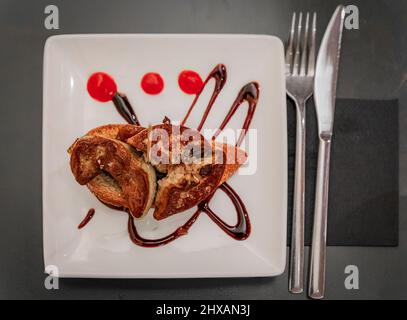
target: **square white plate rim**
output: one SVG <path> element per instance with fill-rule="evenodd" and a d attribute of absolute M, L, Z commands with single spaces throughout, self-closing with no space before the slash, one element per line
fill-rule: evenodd
<path fill-rule="evenodd" d="M 47 61 L 47 49 L 50 43 L 65 39 L 79 38 L 90 39 L 97 38 L 101 39 L 106 38 L 123 38 L 140 39 L 144 38 L 187 39 L 195 38 L 208 39 L 229 39 L 227 38 L 244 40 L 259 39 L 271 40 L 277 42 L 284 53 L 283 45 L 280 39 L 274 36 L 269 35 L 235 34 L 133 34 L 129 33 L 119 34 L 106 34 L 67 34 L 52 36 L 48 38 L 45 44 L 44 49 L 43 86 L 43 164 L 43 181 L 44 183 L 46 175 L 46 162 L 47 148 L 45 139 L 47 130 L 47 108 L 49 108 L 47 101 L 47 85 L 48 79 L 47 68 L 49 67 Z M 286 230 L 287 218 L 286 214 L 287 210 L 287 178 L 285 174 L 281 184 L 284 195 L 282 201 L 283 212 L 281 216 L 284 228 L 281 233 L 283 239 L 279 256 L 279 264 L 273 271 L 267 272 L 256 272 L 256 271 L 225 273 L 213 273 L 197 274 L 193 272 L 176 274 L 163 272 L 159 273 L 124 273 L 120 275 L 108 272 L 89 273 L 77 272 L 63 273 L 59 274 L 60 277 L 73 278 L 193 278 L 232 277 L 267 277 L 280 275 L 284 272 L 286 264 Z M 47 261 L 46 234 L 47 230 L 46 223 L 46 203 L 47 193 L 43 183 L 43 218 L 44 263 L 47 267 Z M 287 173 L 287 156 L 286 121 L 285 121 L 283 126 L 285 130 L 282 143 L 284 147 L 283 154 L 281 155 L 284 159 L 281 170 Z M 283 87 L 283 106 L 285 106 L 285 81 L 284 60 L 281 66 L 282 71 L 281 76 L 281 83 Z M 286 113 L 285 108 L 281 110 L 285 119 L 286 120 Z"/>

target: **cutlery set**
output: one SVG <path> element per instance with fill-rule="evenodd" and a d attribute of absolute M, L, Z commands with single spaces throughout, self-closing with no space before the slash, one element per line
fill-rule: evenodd
<path fill-rule="evenodd" d="M 298 294 L 304 291 L 304 233 L 306 170 L 306 103 L 313 95 L 318 121 L 319 155 L 316 180 L 314 221 L 309 273 L 309 297 L 322 299 L 325 293 L 326 249 L 330 154 L 332 140 L 337 80 L 345 7 L 339 6 L 331 18 L 317 54 L 316 38 L 317 13 L 293 14 L 284 62 L 280 39 L 272 36 L 246 35 L 173 35 L 169 34 L 147 35 L 64 35 L 49 37 L 44 50 L 44 118 L 43 143 L 44 265 L 59 265 L 60 277 L 154 278 L 278 276 L 284 272 L 286 259 L 286 218 L 287 174 L 285 93 L 294 101 L 296 108 L 296 150 L 292 234 L 289 279 L 289 291 Z M 221 124 L 213 139 L 228 125 L 238 108 L 249 103 L 241 133 L 254 128 L 270 139 L 259 140 L 263 166 L 245 179 L 236 179 L 236 190 L 226 183 L 242 163 L 222 163 L 223 167 L 212 164 L 212 156 L 201 155 L 204 164 L 161 163 L 160 169 L 150 160 L 148 139 L 152 127 L 165 132 L 174 142 L 178 138 L 169 119 L 179 119 L 179 109 L 169 107 L 164 101 L 172 101 L 171 106 L 186 103 L 182 125 L 186 130 L 188 123 L 200 123 L 196 131 L 199 141 L 210 143 L 198 132 L 205 128 L 204 122 L 219 95 L 218 104 L 223 106 L 229 94 L 235 95 L 225 117 L 223 111 L 213 113 L 214 120 Z M 205 215 L 227 234 L 216 243 L 201 241 L 198 248 L 175 250 L 169 243 L 186 235 L 189 228 L 196 222 L 196 236 L 206 237 L 213 228 L 202 221 Z M 109 238 L 109 244 L 99 244 L 113 221 L 123 223 L 115 213 L 109 221 L 103 213 L 109 213 L 112 208 L 123 210 L 127 218 L 128 243 Z M 212 195 L 223 192 L 236 210 L 237 225 L 227 225 L 211 208 L 223 209 L 221 201 Z M 215 84 L 204 114 L 191 113 L 206 85 L 214 80 Z M 250 238 L 250 245 L 225 246 L 226 241 L 248 239 L 253 225 L 256 229 L 256 237 Z M 151 233 L 147 239 L 142 238 L 143 230 L 150 230 L 151 218 L 160 221 L 160 231 Z M 195 209 L 182 225 L 168 217 Z M 87 228 L 98 235 L 85 244 L 80 241 L 87 231 L 82 229 L 96 215 Z M 63 244 L 75 229 L 79 229 L 69 252 Z M 65 167 L 66 181 L 61 185 L 59 173 L 53 169 Z M 63 119 L 70 119 L 81 126 L 63 126 Z M 208 48 L 213 48 L 210 60 L 218 61 L 216 65 L 208 64 Z M 154 127 L 141 126 L 137 119 L 156 124 Z M 94 197 L 88 199 L 84 192 L 91 193 L 108 206 L 99 203 Z M 166 255 L 171 254 L 171 264 L 161 264 Z M 274 90 L 259 98 L 262 88 Z M 242 43 L 258 50 L 241 50 Z M 139 246 L 152 248 L 160 246 L 159 250 L 140 250 Z M 145 105 L 149 108 L 130 108 L 133 101 L 138 106 Z M 243 133 L 236 144 L 236 155 L 239 146 L 244 137 Z M 241 61 L 256 61 L 258 68 Z M 155 72 L 147 72 L 146 66 L 154 66 Z M 256 201 L 248 201 L 252 193 L 257 195 Z M 129 98 L 122 93 L 127 83 Z M 65 156 L 70 143 L 70 162 Z M 71 108 L 78 100 L 82 108 Z M 228 149 L 218 142 L 220 151 Z M 256 213 L 250 223 L 249 212 Z M 65 223 L 65 216 L 70 216 L 70 224 Z M 225 87 L 226 79 L 233 79 L 229 85 Z M 184 70 L 185 65 L 193 65 L 192 69 Z M 122 50 L 103 50 L 103 48 L 118 48 Z M 72 184 L 86 185 L 88 190 Z M 141 220 L 151 209 L 155 211 Z M 117 125 L 116 120 L 129 122 Z M 216 265 L 209 263 L 216 256 Z M 117 256 L 117 247 L 123 255 Z"/>
<path fill-rule="evenodd" d="M 345 10 L 344 6 L 338 6 L 329 23 L 321 44 L 316 62 L 315 62 L 316 12 L 312 16 L 312 24 L 310 13 L 305 16 L 305 27 L 303 32 L 303 16 L 301 12 L 298 17 L 298 25 L 296 13 L 293 15 L 289 38 L 286 51 L 286 80 L 287 94 L 294 102 L 296 106 L 297 127 L 296 132 L 296 148 L 294 194 L 291 250 L 289 278 L 289 290 L 293 293 L 302 293 L 304 285 L 304 227 L 305 205 L 305 180 L 306 102 L 313 94 L 317 116 L 319 145 L 314 210 L 314 219 L 309 278 L 309 297 L 315 299 L 323 299 L 325 292 L 326 255 L 326 242 L 329 186 L 330 152 L 333 135 L 333 129 L 336 93 L 338 70 Z"/>

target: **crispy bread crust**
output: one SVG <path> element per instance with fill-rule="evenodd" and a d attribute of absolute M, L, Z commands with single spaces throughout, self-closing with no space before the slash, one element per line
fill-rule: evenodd
<path fill-rule="evenodd" d="M 144 127 L 134 125 L 130 124 L 109 124 L 107 125 L 101 126 L 93 129 L 88 132 L 87 135 L 94 135 L 112 139 L 116 139 L 125 142 L 129 138 L 137 134 L 145 129 Z"/>
<path fill-rule="evenodd" d="M 141 157 L 137 155 L 131 147 L 121 141 L 138 132 L 144 128 L 132 125 L 106 125 L 92 130 L 84 137 L 77 140 L 68 150 L 71 154 L 71 169 L 78 183 L 87 185 L 90 190 L 98 199 L 107 204 L 117 207 L 129 210 L 135 218 L 139 218 L 146 214 L 153 203 L 155 195 L 156 185 L 155 171 L 151 166 L 143 161 Z"/>
<path fill-rule="evenodd" d="M 164 219 L 172 215 L 189 209 L 197 205 L 210 196 L 215 191 L 219 184 L 226 166 L 222 164 L 190 165 L 185 165 L 181 164 L 172 166 L 169 169 L 167 177 L 158 182 L 158 187 L 155 204 L 154 218 L 158 220 Z"/>
<path fill-rule="evenodd" d="M 129 210 L 136 217 L 140 217 L 147 213 L 149 207 L 155 207 L 154 216 L 156 220 L 162 220 L 172 215 L 194 207 L 213 194 L 217 187 L 229 179 L 247 159 L 247 155 L 243 150 L 229 145 L 216 142 L 209 143 L 200 133 L 186 127 L 172 126 L 169 122 L 148 128 L 127 124 L 111 124 L 95 128 L 88 132 L 86 136 L 75 141 L 69 150 L 71 154 L 71 169 L 78 183 L 87 185 L 90 190 L 100 200 L 108 205 Z M 150 129 L 161 129 L 166 131 L 170 140 L 175 138 L 175 131 L 182 136 L 181 141 L 185 140 L 183 134 L 193 134 L 195 139 L 203 145 L 200 159 L 194 159 L 187 163 L 171 163 L 173 157 L 169 156 L 170 164 L 153 164 L 156 170 L 167 173 L 157 184 L 154 168 L 149 164 L 148 149 L 156 143 L 156 140 L 149 142 L 149 133 Z M 184 145 L 188 144 L 187 140 L 176 146 L 177 150 L 172 150 L 173 144 L 169 140 L 166 152 L 170 155 L 174 151 L 182 153 Z M 222 163 L 214 162 L 214 157 L 220 154 L 223 159 Z M 135 150 L 144 154 L 144 158 L 136 154 Z"/>
<path fill-rule="evenodd" d="M 126 142 L 138 150 L 146 153 L 148 149 L 159 143 L 165 147 L 167 152 L 181 152 L 186 146 L 197 145 L 201 147 L 201 152 L 210 151 L 210 145 L 207 140 L 203 137 L 201 133 L 196 130 L 183 126 L 178 126 L 167 123 L 156 125 L 141 130 L 136 134 L 129 138 Z M 161 130 L 167 133 L 166 137 L 162 135 L 158 138 L 153 133 L 153 136 L 149 137 L 149 131 L 159 134 L 160 135 Z M 149 138 L 153 139 L 149 143 Z M 172 157 L 169 158 L 171 164 Z M 178 149 L 173 150 L 174 147 Z"/>
<path fill-rule="evenodd" d="M 77 141 L 72 151 L 71 159 L 70 163 L 72 172 L 77 182 L 82 185 L 86 184 L 96 177 L 103 171 L 108 173 L 116 182 L 120 187 L 122 191 L 122 195 L 126 201 L 128 210 L 137 218 L 141 217 L 147 208 L 150 196 L 149 193 L 149 176 L 140 166 L 138 159 L 125 147 L 121 143 L 114 140 L 96 136 L 86 136 Z M 93 192 L 104 191 L 101 189 L 97 190 L 93 188 Z M 104 194 L 100 196 L 105 199 L 108 194 Z"/>
<path fill-rule="evenodd" d="M 161 129 L 166 131 L 170 140 L 164 139 L 159 139 L 168 149 L 170 165 L 164 166 L 167 177 L 158 182 L 158 188 L 155 203 L 154 217 L 158 220 L 164 219 L 174 214 L 184 211 L 197 205 L 211 195 L 216 189 L 220 185 L 230 178 L 246 160 L 246 153 L 239 149 L 228 145 L 215 142 L 211 145 L 200 133 L 196 131 L 195 141 L 199 141 L 204 148 L 201 148 L 202 158 L 189 164 L 183 163 L 171 163 L 173 150 L 172 139 L 177 138 L 177 141 L 188 141 L 186 135 L 194 134 L 194 131 L 186 127 L 173 126 L 170 124 L 167 123 L 154 126 L 149 129 L 142 130 L 137 134 L 127 140 L 127 143 L 131 145 L 138 150 L 147 153 L 149 148 L 153 148 L 157 141 L 154 137 L 149 136 L 149 130 Z M 221 163 L 213 161 L 219 154 L 222 158 Z M 177 151 L 183 154 L 182 145 Z M 181 136 L 176 137 L 174 132 Z M 163 166 L 160 163 L 160 172 Z M 203 176 L 199 173 L 205 173 Z M 153 141 L 149 141 L 150 137 Z"/>

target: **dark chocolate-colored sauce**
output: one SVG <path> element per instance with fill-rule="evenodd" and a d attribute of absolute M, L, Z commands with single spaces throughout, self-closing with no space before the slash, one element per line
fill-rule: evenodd
<path fill-rule="evenodd" d="M 204 212 L 226 233 L 230 236 L 237 240 L 245 240 L 250 234 L 251 230 L 251 226 L 248 213 L 246 208 L 242 200 L 233 188 L 227 183 L 223 183 L 218 189 L 222 190 L 231 200 L 235 208 L 237 215 L 237 222 L 235 226 L 231 226 L 226 223 L 217 215 L 211 210 L 209 206 L 210 198 L 204 201 L 198 205 L 198 212 L 200 211 Z"/>
<path fill-rule="evenodd" d="M 127 122 L 131 124 L 140 125 L 140 123 L 126 95 L 117 92 L 113 97 L 112 100 L 118 112 Z"/>
<path fill-rule="evenodd" d="M 78 226 L 78 227 L 76 228 L 81 229 L 87 225 L 94 216 L 95 212 L 95 209 L 91 208 L 91 210 L 90 208 L 87 214 Z"/>
<path fill-rule="evenodd" d="M 255 112 L 259 95 L 259 87 L 258 83 L 254 82 L 250 82 L 243 87 L 240 91 L 236 99 L 230 108 L 228 113 L 219 127 L 217 131 L 214 135 L 212 139 L 216 139 L 216 138 L 226 126 L 240 106 L 244 102 L 248 102 L 248 109 L 246 117 L 242 126 L 242 131 L 236 143 L 236 146 L 240 146 L 249 128 Z"/>
<path fill-rule="evenodd" d="M 211 109 L 219 94 L 223 88 L 226 82 L 227 78 L 227 74 L 226 67 L 222 64 L 218 64 L 210 73 L 204 82 L 200 91 L 195 97 L 186 115 L 180 125 L 184 125 L 190 115 L 198 100 L 201 94 L 208 83 L 212 79 L 216 80 L 215 81 L 214 91 L 213 92 L 199 124 L 197 128 L 200 132 L 208 116 Z"/>
<path fill-rule="evenodd" d="M 209 208 L 210 197 L 198 205 L 198 209 L 185 224 L 178 228 L 172 233 L 162 238 L 156 239 L 146 239 L 140 236 L 138 233 L 134 223 L 134 219 L 129 213 L 128 226 L 128 230 L 130 238 L 134 244 L 145 247 L 156 247 L 165 245 L 188 233 L 188 231 L 198 218 L 201 213 L 204 212 L 227 234 L 237 240 L 245 240 L 250 235 L 251 227 L 248 213 L 244 204 L 235 191 L 226 183 L 224 183 L 219 187 L 232 201 L 236 210 L 238 219 L 236 226 L 231 226 L 227 224 Z"/>
<path fill-rule="evenodd" d="M 185 224 L 176 229 L 174 232 L 160 239 L 146 239 L 140 236 L 134 223 L 134 218 L 129 213 L 128 226 L 128 231 L 131 239 L 134 244 L 145 247 L 155 247 L 165 245 L 186 234 L 202 212 L 206 213 L 225 233 L 237 240 L 245 240 L 250 234 L 251 230 L 251 226 L 248 213 L 243 202 L 236 192 L 226 182 L 217 188 L 222 190 L 231 200 L 235 208 L 237 216 L 237 223 L 233 226 L 229 225 L 220 218 L 216 213 L 211 210 L 209 204 L 214 194 L 210 197 L 198 205 L 198 209 Z M 247 101 L 249 106 L 245 120 L 242 127 L 242 131 L 240 136 L 236 143 L 236 147 L 241 144 L 249 128 L 254 115 L 259 95 L 259 85 L 255 82 L 250 82 L 241 89 L 236 99 L 212 139 L 216 138 L 226 126 L 240 106 Z M 201 130 L 218 96 L 225 84 L 227 77 L 226 67 L 221 63 L 213 69 L 204 82 L 201 90 L 194 99 L 186 115 L 181 124 L 184 125 L 188 118 L 205 87 L 211 79 L 215 80 L 214 90 L 197 129 Z M 120 114 L 130 123 L 140 125 L 127 99 L 117 93 L 113 100 Z M 130 113 L 122 114 L 122 110 L 123 102 L 125 106 L 123 111 L 130 110 Z"/>

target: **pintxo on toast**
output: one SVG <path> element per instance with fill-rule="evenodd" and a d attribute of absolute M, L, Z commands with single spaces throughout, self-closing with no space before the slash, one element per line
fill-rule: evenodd
<path fill-rule="evenodd" d="M 164 245 L 187 233 L 187 232 L 203 211 L 226 233 L 238 240 L 244 240 L 249 236 L 251 229 L 248 214 L 243 202 L 237 194 L 226 182 L 247 159 L 247 154 L 239 147 L 249 127 L 256 108 L 259 92 L 258 83 L 252 82 L 243 87 L 212 139 L 208 140 L 200 132 L 212 107 L 226 80 L 226 66 L 218 65 L 212 71 L 204 82 L 180 125 L 173 125 L 166 116 L 163 123 L 147 127 L 140 125 L 128 100 L 123 104 L 121 99 L 114 97 L 125 97 L 124 95 L 112 92 L 112 100 L 120 114 L 133 114 L 133 117 L 124 117 L 130 124 L 111 124 L 95 128 L 74 142 L 68 150 L 71 156 L 70 163 L 72 173 L 79 184 L 84 185 L 102 202 L 109 206 L 129 213 L 128 227 L 131 240 L 138 245 L 148 247 Z M 159 239 L 143 239 L 138 233 L 133 220 L 143 218 L 152 208 L 154 218 L 160 221 L 194 207 L 198 208 L 190 219 L 171 234 Z M 217 136 L 225 127 L 236 111 L 246 101 L 249 106 L 240 137 L 234 146 L 216 141 Z M 235 226 L 230 226 L 220 219 L 209 207 L 210 200 L 218 189 L 222 190 L 231 200 L 237 212 L 237 222 Z M 185 125 L 190 113 L 204 88 L 210 79 L 215 79 L 214 91 L 197 130 L 189 128 Z"/>

